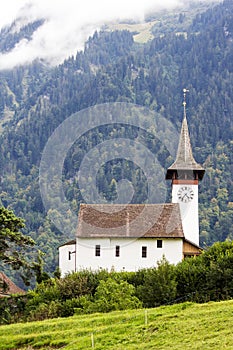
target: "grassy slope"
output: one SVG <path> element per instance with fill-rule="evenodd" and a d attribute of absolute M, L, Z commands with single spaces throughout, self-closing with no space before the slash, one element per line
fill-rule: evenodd
<path fill-rule="evenodd" d="M 153 21 L 151 22 L 146 22 L 134 24 L 121 23 L 117 24 L 113 24 L 106 26 L 105 30 L 127 30 L 131 32 L 135 33 L 134 38 L 135 42 L 141 43 L 145 43 L 150 40 L 154 37 L 151 30 L 152 30 L 153 26 L 158 21 Z"/>
<path fill-rule="evenodd" d="M 147 15 L 146 21 L 142 22 L 134 23 L 127 23 L 127 21 L 122 23 L 108 23 L 104 25 L 103 29 L 108 31 L 109 30 L 127 30 L 134 33 L 133 37 L 135 42 L 143 44 L 151 40 L 156 36 L 160 36 L 167 32 L 174 32 L 178 34 L 180 33 L 186 35 L 186 30 L 190 25 L 197 14 L 204 12 L 222 0 L 214 0 L 212 4 L 211 1 L 193 3 L 192 1 L 187 1 L 186 6 L 174 8 L 171 11 L 167 10 L 160 11 L 153 13 Z M 184 14 L 183 22 L 180 24 L 178 19 L 180 14 Z"/>
<path fill-rule="evenodd" d="M 186 303 L 146 310 L 135 310 L 83 316 L 76 316 L 67 318 L 20 324 L 9 325 L 0 327 L 0 349 L 52 349 L 56 348 L 73 349 L 112 349 L 110 350 L 145 349 L 173 350 L 180 349 L 219 349 L 233 349 L 233 337 L 232 333 L 233 315 L 233 301 L 203 304 Z"/>

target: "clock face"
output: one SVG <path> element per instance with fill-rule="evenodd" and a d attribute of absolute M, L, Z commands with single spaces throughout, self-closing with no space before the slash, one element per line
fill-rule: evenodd
<path fill-rule="evenodd" d="M 185 186 L 184 186 L 180 188 L 178 192 L 178 199 L 183 202 L 186 203 L 192 200 L 194 196 L 194 192 L 191 187 Z"/>

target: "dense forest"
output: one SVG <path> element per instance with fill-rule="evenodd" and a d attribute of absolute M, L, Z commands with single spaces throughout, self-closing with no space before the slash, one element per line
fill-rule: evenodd
<path fill-rule="evenodd" d="M 233 184 L 232 179 L 233 127 L 233 2 L 227 0 L 191 17 L 188 11 L 174 14 L 172 22 L 168 23 L 162 19 L 165 14 L 161 14 L 160 25 L 155 25 L 153 29 L 154 39 L 142 44 L 134 41 L 133 33 L 126 31 L 98 31 L 85 43 L 85 49 L 55 68 L 49 67 L 44 61 L 36 61 L 32 64 L 0 72 L 0 148 L 0 165 L 1 203 L 12 210 L 26 221 L 25 233 L 31 236 L 36 242 L 37 247 L 45 254 L 45 270 L 52 273 L 57 267 L 57 247 L 74 236 L 61 233 L 50 220 L 42 201 L 39 186 L 39 167 L 42 153 L 47 141 L 58 125 L 71 115 L 88 107 L 104 103 L 120 102 L 136 104 L 147 107 L 152 113 L 156 113 L 170 121 L 179 131 L 182 118 L 182 91 L 184 87 L 190 90 L 187 96 L 187 114 L 194 156 L 206 168 L 206 174 L 200 186 L 200 237 L 202 246 L 208 246 L 215 242 L 233 238 Z M 77 213 L 80 203 L 84 201 L 75 176 L 86 153 L 101 142 L 111 139 L 112 135 L 116 138 L 140 139 L 160 161 L 165 170 L 173 161 L 166 149 L 162 149 L 151 135 L 131 127 L 127 129 L 116 125 L 106 125 L 87 132 L 72 147 L 64 162 L 63 183 L 65 194 L 73 211 Z M 110 202 L 116 198 L 116 185 L 121 179 L 126 179 L 132 183 L 134 190 L 133 203 L 146 202 L 147 190 L 145 174 L 131 161 L 117 159 L 108 162 L 100 168 L 96 182 L 100 193 Z M 30 38 L 33 32 L 44 21 L 38 21 L 24 28 L 14 38 L 6 28 L 0 32 L 0 50 L 5 52 L 15 45 L 23 36 Z"/>

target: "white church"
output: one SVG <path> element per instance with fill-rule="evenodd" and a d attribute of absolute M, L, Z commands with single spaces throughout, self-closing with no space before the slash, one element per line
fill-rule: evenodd
<path fill-rule="evenodd" d="M 176 264 L 186 257 L 199 255 L 201 251 L 199 244 L 198 190 L 198 186 L 204 175 L 205 169 L 196 162 L 193 156 L 186 116 L 186 103 L 184 99 L 184 114 L 176 160 L 167 170 L 166 179 L 172 182 L 172 203 L 156 204 L 98 204 L 94 205 L 84 204 L 80 205 L 76 238 L 64 244 L 59 247 L 59 266 L 62 277 L 70 272 L 86 269 L 96 270 L 101 269 L 120 271 L 136 271 L 143 268 L 155 267 L 157 263 L 163 256 L 172 264 Z"/>

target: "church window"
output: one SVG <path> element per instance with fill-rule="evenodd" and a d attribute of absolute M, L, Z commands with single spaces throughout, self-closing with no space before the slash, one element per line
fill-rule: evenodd
<path fill-rule="evenodd" d="M 116 245 L 115 254 L 116 257 L 119 257 L 120 255 L 120 246 L 118 245 Z"/>
<path fill-rule="evenodd" d="M 147 256 L 147 247 L 146 246 L 142 246 L 142 258 L 146 258 Z"/>
<path fill-rule="evenodd" d="M 95 248 L 95 256 L 100 256 L 100 252 L 101 248 L 100 250 L 100 245 L 96 245 Z"/>
<path fill-rule="evenodd" d="M 162 248 L 162 240 L 157 240 L 157 248 Z"/>
<path fill-rule="evenodd" d="M 68 260 L 70 261 L 72 258 L 72 254 L 76 254 L 76 251 L 71 251 L 73 252 L 69 251 L 68 252 Z"/>

